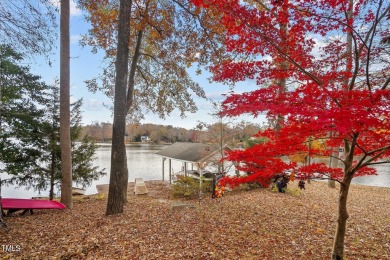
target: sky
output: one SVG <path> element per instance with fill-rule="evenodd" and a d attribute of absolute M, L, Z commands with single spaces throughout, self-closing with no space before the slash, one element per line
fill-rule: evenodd
<path fill-rule="evenodd" d="M 112 123 L 112 112 L 106 107 L 112 105 L 112 101 L 101 93 L 93 93 L 88 90 L 84 81 L 97 76 L 101 73 L 103 66 L 103 50 L 96 54 L 92 53 L 90 47 L 82 47 L 79 43 L 82 34 L 86 34 L 90 26 L 85 20 L 82 11 L 78 9 L 72 0 L 71 0 L 70 35 L 70 54 L 71 58 L 70 67 L 71 102 L 83 97 L 84 104 L 82 108 L 83 114 L 83 124 L 86 125 L 95 122 L 108 122 Z M 172 112 L 170 116 L 165 118 L 165 120 L 161 119 L 156 115 L 150 113 L 145 115 L 145 119 L 140 123 L 150 123 L 166 125 L 171 125 L 191 129 L 195 127 L 199 121 L 210 123 L 214 120 L 210 114 L 214 112 L 210 101 L 193 96 L 199 110 L 195 113 L 188 113 L 186 118 L 180 118 L 179 110 Z M 59 47 L 55 47 L 54 55 L 50 56 L 51 67 L 43 57 L 36 57 L 30 63 L 31 72 L 42 77 L 42 80 L 51 85 L 55 79 L 59 79 Z M 215 101 L 221 101 L 225 98 L 221 95 L 229 91 L 229 87 L 218 83 L 210 83 L 208 79 L 211 76 L 205 69 L 201 75 L 196 75 L 193 70 L 189 69 L 189 73 L 193 80 L 203 87 L 207 97 Z M 235 92 L 245 92 L 255 89 L 255 83 L 245 82 L 235 86 Z M 260 124 L 264 122 L 264 117 L 254 118 L 250 116 L 245 116 L 240 119 Z M 57 39 L 57 46 L 59 46 L 59 39 Z"/>

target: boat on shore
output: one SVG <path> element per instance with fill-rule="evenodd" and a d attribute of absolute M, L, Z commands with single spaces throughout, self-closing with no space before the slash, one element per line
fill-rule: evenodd
<path fill-rule="evenodd" d="M 81 195 L 85 195 L 86 190 L 82 188 L 76 187 L 72 187 L 72 195 L 75 196 Z"/>

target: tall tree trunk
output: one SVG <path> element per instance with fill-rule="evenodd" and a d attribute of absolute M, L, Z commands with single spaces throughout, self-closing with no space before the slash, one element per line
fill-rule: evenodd
<path fill-rule="evenodd" d="M 70 52 L 69 29 L 69 17 L 70 13 L 69 0 L 61 0 L 60 29 L 60 134 L 61 156 L 61 172 L 62 176 L 61 195 L 61 202 L 69 208 L 72 208 L 72 166 L 71 149 L 70 126 Z"/>
<path fill-rule="evenodd" d="M 56 165 L 55 166 L 56 159 L 56 143 L 55 132 L 56 126 L 55 121 L 56 123 L 55 116 L 55 112 L 54 107 L 56 106 L 53 106 L 52 125 L 52 130 L 50 136 L 50 146 L 51 156 L 50 175 L 50 184 L 49 199 L 52 200 L 54 199 L 54 184 Z"/>
<path fill-rule="evenodd" d="M 333 168 L 334 163 L 334 159 L 333 157 L 334 153 L 334 149 L 332 147 L 331 154 L 329 164 L 330 169 L 332 166 Z M 337 187 L 335 185 L 335 180 L 333 180 L 329 179 L 327 183 L 327 184 L 329 188 L 333 188 Z"/>
<path fill-rule="evenodd" d="M 127 182 L 128 178 L 126 153 L 124 141 L 125 134 L 126 114 L 126 99 L 128 68 L 129 48 L 130 26 L 130 19 L 132 0 L 121 0 L 119 14 L 118 37 L 116 60 L 115 64 L 116 68 L 115 94 L 114 99 L 114 113 L 113 128 L 110 178 L 108 200 L 107 204 L 106 215 L 122 213 L 126 197 Z"/>
<path fill-rule="evenodd" d="M 55 166 L 55 152 L 53 151 L 51 151 L 51 163 L 50 180 L 50 184 L 49 199 L 52 200 L 54 199 L 54 184 Z"/>
<path fill-rule="evenodd" d="M 336 231 L 334 241 L 332 253 L 332 259 L 337 260 L 342 260 L 344 253 L 344 241 L 345 237 L 347 220 L 349 216 L 347 209 L 347 201 L 350 184 L 353 176 L 351 173 L 346 172 L 344 175 L 344 178 L 340 186 L 339 198 L 338 203 L 338 215 Z"/>
<path fill-rule="evenodd" d="M 353 164 L 353 157 L 355 146 L 356 139 L 358 138 L 358 134 L 354 134 L 351 143 L 346 139 L 344 139 L 344 147 L 346 155 L 344 161 L 344 175 L 340 187 L 338 206 L 338 215 L 337 224 L 332 253 L 332 259 L 335 259 L 339 260 L 343 259 L 344 249 L 344 242 L 346 230 L 346 226 L 347 220 L 349 216 L 347 210 L 347 201 L 349 189 L 355 171 L 352 166 Z"/>
<path fill-rule="evenodd" d="M 331 150 L 329 162 L 329 167 L 331 168 L 336 164 L 334 163 L 335 152 L 336 152 L 334 148 L 332 146 Z M 329 179 L 327 184 L 329 188 L 333 188 L 337 187 L 335 185 L 335 180 L 333 180 Z M 330 132 L 330 138 L 333 138 L 333 132 Z"/>
<path fill-rule="evenodd" d="M 288 38 L 288 20 L 287 18 L 287 22 L 282 23 L 281 21 L 280 23 L 281 42 L 286 42 Z M 276 84 L 280 87 L 280 95 L 284 95 L 287 90 L 287 79 L 288 78 L 285 77 L 278 79 Z M 278 131 L 280 131 L 284 122 L 284 116 L 282 115 L 277 115 L 275 129 Z M 277 67 L 282 71 L 287 71 L 288 67 L 288 65 L 286 61 L 284 61 L 279 64 L 276 64 L 276 68 Z M 285 4 L 281 3 L 282 12 L 286 15 L 288 16 L 288 10 L 287 3 Z M 283 53 L 287 54 L 289 52 L 286 48 L 282 48 Z"/>
<path fill-rule="evenodd" d="M 129 113 L 133 104 L 134 95 L 135 75 L 139 58 L 141 53 L 140 54 L 140 50 L 142 42 L 143 34 L 143 30 L 138 31 L 137 39 L 133 58 L 132 59 L 130 70 L 128 81 L 127 92 L 126 103 L 125 118 Z M 127 202 L 127 193 L 128 173 L 127 158 L 125 161 L 125 168 L 126 174 L 123 184 L 124 185 L 123 190 L 125 202 Z M 146 8 L 148 8 L 149 3 L 148 1 Z M 126 149 L 124 145 L 125 152 L 124 150 L 125 155 L 126 153 Z M 126 126 L 126 121 L 125 124 Z"/>
<path fill-rule="evenodd" d="M 134 98 L 134 93 L 135 77 L 137 66 L 141 53 L 140 51 L 142 43 L 143 37 L 143 30 L 140 30 L 137 35 L 137 39 L 133 57 L 132 60 L 130 69 L 128 86 L 126 104 L 126 115 L 129 113 L 133 104 Z M 148 7 L 148 3 L 147 6 L 145 7 Z"/>
<path fill-rule="evenodd" d="M 2 111 L 3 107 L 2 96 L 3 78 L 2 75 L 3 77 L 3 70 L 2 72 L 0 68 L 0 136 L 2 133 Z M 2 47 L 0 45 L 0 52 Z"/>
<path fill-rule="evenodd" d="M 224 157 L 224 132 L 223 121 L 223 117 L 221 116 L 219 116 L 220 124 L 220 135 L 219 139 L 220 143 L 220 153 L 222 159 Z M 225 173 L 224 162 L 225 161 L 221 160 L 220 163 L 220 170 L 219 172 L 223 174 Z M 213 191 L 214 192 L 215 188 Z"/>
<path fill-rule="evenodd" d="M 344 147 L 346 155 L 344 162 L 344 177 L 340 187 L 339 199 L 338 203 L 338 217 L 337 224 L 332 253 L 332 259 L 336 259 L 339 260 L 343 259 L 344 249 L 344 241 L 346 230 L 346 223 L 348 218 L 347 205 L 347 201 L 349 188 L 354 174 L 350 172 L 350 168 L 352 165 L 353 157 L 351 157 L 352 151 L 351 151 L 347 140 L 344 139 Z M 346 71 L 352 72 L 352 39 L 352 32 L 348 27 L 347 30 L 346 63 Z M 347 21 L 348 24 L 353 24 L 353 0 L 348 0 L 348 4 Z M 347 93 L 349 89 L 348 85 L 349 83 L 349 78 L 345 77 L 344 82 L 343 90 Z M 344 153 L 340 148 L 339 153 L 339 158 L 342 159 Z M 340 161 L 337 163 L 341 163 Z"/>

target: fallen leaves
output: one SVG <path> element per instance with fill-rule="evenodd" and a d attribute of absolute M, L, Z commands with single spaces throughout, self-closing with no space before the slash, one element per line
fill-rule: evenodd
<path fill-rule="evenodd" d="M 239 190 L 227 193 L 222 199 L 205 198 L 200 204 L 197 200 L 183 201 L 169 197 L 169 189 L 167 185 L 152 186 L 146 182 L 151 196 L 138 196 L 130 194 L 123 214 L 105 217 L 106 200 L 101 197 L 92 197 L 75 201 L 73 210 L 59 211 L 37 211 L 34 215 L 6 217 L 10 231 L 1 230 L 0 244 L 20 245 L 20 252 L 0 252 L 0 257 L 16 259 L 30 258 L 77 259 L 259 259 L 316 259 L 329 258 L 335 229 L 338 190 L 327 188 L 325 183 L 313 182 L 299 195 L 274 193 L 267 189 L 261 189 L 244 192 Z M 353 259 L 385 259 L 390 257 L 390 204 L 390 189 L 352 185 L 350 194 L 349 205 L 350 220 L 348 220 L 345 253 L 346 257 Z M 188 205 L 172 210 L 172 205 Z"/>

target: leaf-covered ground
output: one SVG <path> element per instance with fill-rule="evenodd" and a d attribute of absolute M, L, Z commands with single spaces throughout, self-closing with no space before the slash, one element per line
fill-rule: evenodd
<path fill-rule="evenodd" d="M 168 185 L 156 182 L 145 182 L 150 191 L 148 196 L 137 196 L 129 193 L 128 201 L 123 214 L 108 217 L 104 215 L 107 200 L 102 196 L 88 196 L 75 200 L 73 210 L 57 211 L 38 211 L 32 215 L 6 217 L 10 230 L 0 230 L 0 256 L 4 259 L 240 259 L 329 259 L 335 230 L 338 189 L 329 189 L 325 183 L 315 182 L 306 185 L 306 190 L 282 194 L 266 189 L 260 189 L 248 191 L 239 190 L 227 193 L 222 199 L 205 198 L 200 202 L 171 199 Z M 360 186 L 351 186 L 349 201 L 349 217 L 345 246 L 345 259 L 390 259 L 390 189 Z M 17 252 L 4 252 L 4 245 L 13 245 Z M 288 187 L 294 191 L 298 183 L 294 182 Z"/>

